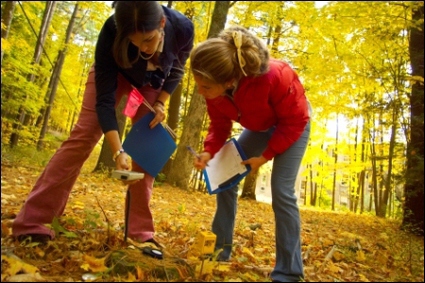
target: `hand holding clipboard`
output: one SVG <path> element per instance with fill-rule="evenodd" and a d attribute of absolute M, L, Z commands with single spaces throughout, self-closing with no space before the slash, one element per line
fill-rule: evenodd
<path fill-rule="evenodd" d="M 247 159 L 242 149 L 235 139 L 233 137 L 223 145 L 219 152 L 209 162 L 209 166 L 204 169 L 203 172 L 209 194 L 215 194 L 231 188 L 239 183 L 251 170 L 251 166 L 241 164 L 242 161 Z"/>

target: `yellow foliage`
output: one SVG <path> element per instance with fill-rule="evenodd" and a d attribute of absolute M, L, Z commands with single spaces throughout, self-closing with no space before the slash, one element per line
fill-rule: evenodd
<path fill-rule="evenodd" d="M 24 262 L 20 259 L 15 256 L 2 255 L 1 257 L 2 265 L 2 274 L 4 274 L 9 276 L 13 276 L 19 273 L 31 274 L 35 274 L 36 272 L 40 272 L 38 268 L 32 265 L 28 264 Z M 7 265 L 4 265 L 3 262 L 7 262 Z"/>
<path fill-rule="evenodd" d="M 255 256 L 248 248 L 244 247 L 242 249 L 242 254 L 249 258 L 250 260 L 254 262 L 256 261 L 256 257 Z"/>
<path fill-rule="evenodd" d="M 169 258 L 183 259 L 181 267 L 190 267 L 190 275 L 178 267 L 174 274 L 176 279 L 190 281 L 197 279 L 202 282 L 235 281 L 241 279 L 245 282 L 267 282 L 275 260 L 274 224 L 273 211 L 270 205 L 241 199 L 238 204 L 238 218 L 235 227 L 235 238 L 232 257 L 229 263 L 216 262 L 216 256 L 221 250 L 216 251 L 202 262 L 200 255 L 190 256 L 189 250 L 194 241 L 199 228 L 209 230 L 215 207 L 215 198 L 205 194 L 196 194 L 165 185 L 157 186 L 152 199 L 152 211 L 156 221 L 156 237 L 158 241 L 165 244 L 163 260 L 147 258 L 149 268 L 139 264 L 130 276 L 125 269 L 123 276 L 105 272 L 111 266 L 100 257 L 109 252 L 102 250 L 106 242 L 112 250 L 122 250 L 124 246 L 131 251 L 134 259 L 145 256 L 137 249 L 131 249 L 131 238 L 124 242 L 121 228 L 124 210 L 116 208 L 123 207 L 125 194 L 120 184 L 111 183 L 97 203 L 98 192 L 81 185 L 100 187 L 104 186 L 105 178 L 95 178 L 82 174 L 73 191 L 70 204 L 77 204 L 86 208 L 99 207 L 104 211 L 111 226 L 108 232 L 95 229 L 88 231 L 78 230 L 85 228 L 81 224 L 86 218 L 86 213 L 80 210 L 76 211 L 69 205 L 61 222 L 65 229 L 72 229 L 81 234 L 78 238 L 70 239 L 63 235 L 59 235 L 45 246 L 22 246 L 16 241 L 10 241 L 11 234 L 1 238 L 5 247 L 12 248 L 14 253 L 19 257 L 31 260 L 33 272 L 42 267 L 43 276 L 56 275 L 59 271 L 65 281 L 71 278 L 76 282 L 82 279 L 77 276 L 79 267 L 94 273 L 103 271 L 102 278 L 112 282 L 135 281 L 165 280 L 165 278 L 151 278 L 150 271 L 154 264 L 167 265 Z M 369 216 L 321 211 L 301 207 L 300 212 L 302 216 L 302 238 L 309 244 L 303 247 L 305 278 L 308 282 L 366 282 L 370 281 L 413 282 L 423 281 L 423 238 L 410 237 L 398 229 L 397 223 L 387 220 L 379 223 Z M 2 196 L 16 194 L 16 199 L 6 204 L 2 202 L 2 211 L 5 215 L 18 210 L 17 206 L 23 203 L 31 187 L 27 184 L 36 182 L 37 175 L 20 166 L 21 179 L 15 178 L 17 169 L 4 166 L 2 170 L 2 184 L 10 185 L 2 189 Z M 2 281 L 6 281 L 14 273 L 30 272 L 28 268 L 22 268 L 21 262 L 13 262 L 2 254 Z M 257 229 L 252 242 L 252 246 L 246 246 L 251 239 L 247 229 L 251 223 L 261 223 L 261 229 Z M 171 216 L 169 211 L 177 211 L 183 201 L 185 209 Z M 411 266 L 406 264 L 406 256 L 411 255 Z M 9 227 L 6 220 L 2 220 L 2 227 Z M 184 225 L 188 219 L 193 226 Z M 350 253 L 354 249 L 361 249 L 356 253 Z M 361 245 L 357 240 L 361 234 Z M 334 249 L 330 251 L 331 246 L 339 247 Z M 68 222 L 65 218 L 74 220 Z M 47 272 L 44 266 L 49 266 Z"/>
<path fill-rule="evenodd" d="M 135 282 L 137 281 L 135 275 L 129 272 L 128 271 L 128 276 L 126 280 L 124 281 L 127 282 Z"/>
<path fill-rule="evenodd" d="M 388 259 L 388 255 L 384 251 L 380 251 L 378 250 L 375 254 L 376 261 L 377 260 L 380 264 L 382 266 L 386 266 L 387 264 Z"/>
<path fill-rule="evenodd" d="M 339 272 L 340 268 L 334 264 L 333 264 L 330 260 L 327 265 L 327 270 L 333 274 L 337 274 Z"/>
<path fill-rule="evenodd" d="M 363 251 L 360 250 L 356 252 L 356 261 L 359 262 L 364 262 L 366 259 L 365 255 Z"/>
<path fill-rule="evenodd" d="M 141 266 L 136 266 L 136 270 L 137 278 L 138 281 L 144 281 L 145 277 L 143 270 L 139 267 Z"/>
<path fill-rule="evenodd" d="M 77 201 L 75 202 L 71 205 L 72 209 L 84 209 L 85 205 L 83 202 Z"/>
<path fill-rule="evenodd" d="M 2 37 L 1 42 L 1 48 L 4 53 L 6 53 L 10 50 L 11 46 L 8 40 L 7 39 L 3 39 Z"/>
<path fill-rule="evenodd" d="M 359 275 L 358 273 L 359 279 L 359 281 L 362 282 L 370 282 L 365 275 L 364 275 L 360 273 Z"/>
<path fill-rule="evenodd" d="M 96 258 L 85 254 L 84 256 L 83 254 L 83 258 L 85 262 L 85 263 L 81 265 L 81 269 L 82 268 L 85 270 L 90 270 L 93 272 L 103 272 L 108 270 L 108 269 L 105 265 L 105 258 Z"/>
<path fill-rule="evenodd" d="M 327 238 L 323 239 L 322 240 L 322 245 L 326 247 L 327 246 L 332 246 L 334 245 L 334 241 Z"/>
<path fill-rule="evenodd" d="M 337 251 L 335 251 L 333 255 L 333 257 L 336 261 L 340 261 L 344 259 L 345 259 L 344 253 L 343 255 L 341 252 Z"/>

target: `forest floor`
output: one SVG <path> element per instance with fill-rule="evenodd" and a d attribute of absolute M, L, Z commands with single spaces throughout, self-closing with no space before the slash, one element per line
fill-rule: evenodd
<path fill-rule="evenodd" d="M 214 260 L 214 255 L 201 257 L 194 244 L 201 231 L 209 231 L 215 208 L 215 197 L 204 193 L 187 191 L 164 184 L 156 184 L 151 204 L 156 230 L 156 239 L 164 245 L 164 259 L 156 259 L 143 255 L 133 243 L 124 240 L 123 230 L 124 222 L 124 204 L 126 188 L 120 181 L 113 180 L 104 174 L 83 171 L 79 177 L 70 196 L 64 215 L 50 226 L 60 234 L 46 245 L 34 243 L 18 243 L 11 235 L 11 223 L 19 211 L 42 168 L 10 161 L 2 157 L 1 172 L 1 200 L 2 232 L 1 236 L 2 252 L 1 281 L 18 282 L 79 282 L 83 281 L 100 282 L 170 281 L 201 282 L 269 282 L 275 256 L 274 225 L 274 215 L 270 204 L 250 200 L 240 199 L 238 208 L 233 256 L 230 262 L 222 263 Z M 348 212 L 334 212 L 305 207 L 301 207 L 302 225 L 302 249 L 306 282 L 424 282 L 424 238 L 408 234 L 400 230 L 400 221 L 384 219 L 369 215 L 358 215 Z"/>

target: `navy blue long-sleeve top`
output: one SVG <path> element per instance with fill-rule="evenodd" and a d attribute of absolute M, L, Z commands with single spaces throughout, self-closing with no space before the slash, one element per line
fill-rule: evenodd
<path fill-rule="evenodd" d="M 100 32 L 96 46 L 95 53 L 95 74 L 96 96 L 96 109 L 100 125 L 104 134 L 112 130 L 118 130 L 118 124 L 116 119 L 115 106 L 115 95 L 117 87 L 117 79 L 118 73 L 122 74 L 134 87 L 139 88 L 151 82 L 148 78 L 153 76 L 146 76 L 147 68 L 147 61 L 140 58 L 138 48 L 132 44 L 129 44 L 128 53 L 129 58 L 133 58 L 139 57 L 139 59 L 131 68 L 124 69 L 119 67 L 114 60 L 112 49 L 116 33 L 116 28 L 114 20 L 114 15 L 112 15 L 105 22 Z M 165 79 L 161 89 L 168 93 L 172 94 L 183 77 L 185 64 L 193 47 L 194 33 L 194 27 L 192 22 L 179 12 L 162 6 L 166 18 L 164 44 L 163 50 L 159 57 L 159 60 L 163 73 L 158 76 Z M 160 72 L 159 68 L 156 72 Z"/>

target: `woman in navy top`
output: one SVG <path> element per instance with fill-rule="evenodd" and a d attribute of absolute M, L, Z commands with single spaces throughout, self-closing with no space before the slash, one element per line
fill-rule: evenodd
<path fill-rule="evenodd" d="M 165 119 L 164 106 L 182 78 L 186 61 L 193 46 L 194 32 L 193 23 L 179 12 L 161 5 L 156 1 L 113 1 L 115 13 L 106 20 L 99 34 L 95 54 L 95 62 L 89 73 L 79 118 L 70 135 L 53 156 L 38 179 L 21 210 L 13 223 L 12 234 L 21 241 L 29 238 L 33 241 L 45 242 L 55 237 L 54 231 L 44 225 L 52 223 L 54 217 L 60 217 L 64 211 L 69 195 L 83 165 L 104 133 L 110 146 L 117 169 L 144 172 L 145 176 L 142 180 L 128 183 L 131 196 L 127 203 L 128 207 L 126 234 L 133 240 L 140 242 L 152 242 L 158 245 L 154 238 L 154 227 L 149 204 L 153 188 L 154 178 L 145 172 L 136 163 L 128 164 L 128 156 L 122 148 L 115 109 L 122 97 L 129 94 L 136 87 L 154 109 L 155 115 L 150 124 L 151 129 Z M 143 103 L 131 119 L 133 124 L 150 111 Z"/>

